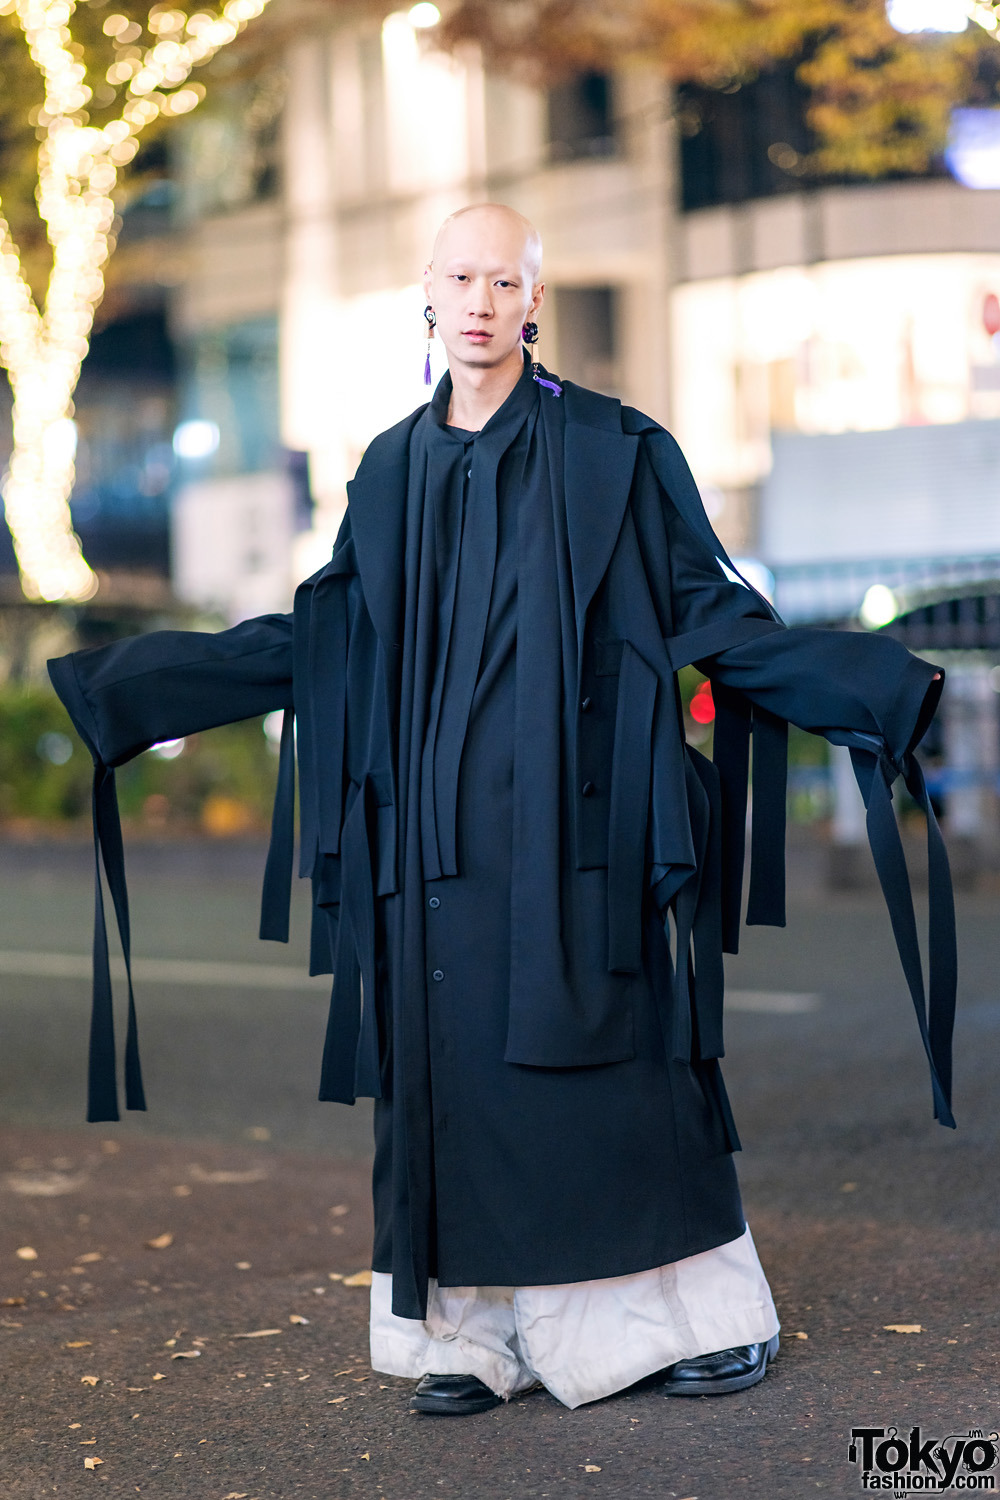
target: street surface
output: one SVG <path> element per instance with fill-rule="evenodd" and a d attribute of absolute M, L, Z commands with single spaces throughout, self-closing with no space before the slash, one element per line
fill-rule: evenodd
<path fill-rule="evenodd" d="M 962 978 L 955 1093 L 958 1132 L 936 1126 L 917 1030 L 878 892 L 828 896 L 808 852 L 791 861 L 789 928 L 745 930 L 743 953 L 727 964 L 737 1003 L 727 1021 L 727 1079 L 744 1146 L 740 1166 L 746 1209 L 783 1321 L 781 1356 L 763 1384 L 739 1396 L 683 1401 L 664 1398 L 653 1383 L 571 1413 L 543 1392 L 463 1422 L 408 1415 L 408 1383 L 371 1373 L 366 1352 L 367 1290 L 349 1280 L 369 1264 L 369 1110 L 315 1103 L 328 982 L 304 980 L 306 893 L 299 889 L 290 947 L 255 942 L 260 849 L 128 847 L 135 952 L 146 964 L 137 988 L 149 1113 L 112 1125 L 83 1125 L 91 902 L 88 846 L 40 849 L 5 844 L 0 861 L 0 1202 L 0 1496 L 7 1500 L 101 1494 L 168 1500 L 479 1500 L 742 1500 L 792 1500 L 863 1493 L 848 1451 L 852 1426 L 922 1428 L 923 1438 L 997 1429 L 1000 1260 L 995 1109 L 1000 1033 L 1000 888 L 962 895 L 959 906 Z"/>

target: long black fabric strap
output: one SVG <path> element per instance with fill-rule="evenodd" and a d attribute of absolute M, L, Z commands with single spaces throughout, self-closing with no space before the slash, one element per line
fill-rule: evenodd
<path fill-rule="evenodd" d="M 125 1092 L 127 1109 L 144 1110 L 146 1106 L 139 1054 L 136 1012 L 131 973 L 130 930 L 122 837 L 113 769 L 98 760 L 95 764 L 92 801 L 95 857 L 95 915 L 93 949 L 93 991 L 88 1072 L 88 1122 L 116 1121 L 120 1118 L 117 1086 L 112 987 L 101 871 L 102 860 L 112 898 L 125 965 L 128 991 L 128 1013 L 125 1058 Z"/>
<path fill-rule="evenodd" d="M 321 1069 L 319 1100 L 354 1104 L 356 1097 L 381 1098 L 380 1055 L 376 1003 L 374 883 L 372 869 L 371 827 L 376 815 L 371 780 L 366 776 L 346 814 L 342 836 L 342 889 L 334 965 L 334 978 Z"/>
<path fill-rule="evenodd" d="M 954 1129 L 955 1123 L 951 1107 L 952 1062 L 951 1047 L 957 988 L 957 949 L 954 905 L 947 853 L 917 758 L 908 751 L 897 765 L 885 754 L 862 747 L 848 737 L 855 774 L 866 806 L 869 841 L 930 1070 L 936 1120 Z M 892 804 L 892 785 L 901 773 L 910 794 L 926 814 L 928 845 L 928 925 L 929 985 L 926 993 L 911 890 L 901 839 Z"/>
<path fill-rule="evenodd" d="M 294 852 L 295 752 L 294 710 L 286 709 L 283 714 L 277 783 L 272 815 L 271 832 L 262 890 L 259 935 L 261 939 L 285 942 L 289 940 L 289 921 Z"/>
<path fill-rule="evenodd" d="M 752 716 L 752 800 L 750 880 L 746 919 L 747 925 L 769 925 L 781 927 L 785 926 L 785 852 L 787 783 L 788 723 L 755 703 Z"/>
<path fill-rule="evenodd" d="M 713 758 L 719 772 L 722 803 L 722 951 L 738 952 L 744 866 L 747 795 L 751 773 L 750 748 L 752 735 L 753 750 L 752 771 L 753 808 L 750 879 L 747 924 L 785 926 L 785 844 L 787 761 L 787 723 L 718 681 L 712 685 L 716 713 Z M 718 621 L 663 641 L 673 671 L 787 628 L 774 618 L 746 617 Z"/>

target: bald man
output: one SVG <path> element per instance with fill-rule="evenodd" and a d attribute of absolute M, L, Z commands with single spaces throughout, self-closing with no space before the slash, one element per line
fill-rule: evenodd
<path fill-rule="evenodd" d="M 313 971 L 335 974 L 319 1096 L 376 1099 L 371 1357 L 375 1369 L 418 1381 L 411 1405 L 420 1413 L 474 1414 L 542 1384 L 569 1407 L 607 1396 L 657 1371 L 668 1395 L 725 1394 L 759 1382 L 778 1348 L 778 1318 L 742 1212 L 731 1154 L 739 1145 L 721 1076 L 722 948 L 734 949 L 739 920 L 749 732 L 754 729 L 755 810 L 775 824 L 756 850 L 749 919 L 782 922 L 783 739 L 787 720 L 852 745 L 873 799 L 899 769 L 919 796 L 911 752 L 936 706 L 941 675 L 885 637 L 785 628 L 767 601 L 738 579 L 711 528 L 678 447 L 654 420 L 534 365 L 525 346 L 544 307 L 539 234 L 514 209 L 482 203 L 453 214 L 442 226 L 424 276 L 428 322 L 449 363 L 429 403 L 372 442 L 349 489 L 349 508 L 330 563 L 298 588 L 293 615 L 256 619 L 214 636 L 165 631 L 52 663 L 53 679 L 97 761 L 97 829 L 115 883 L 121 884 L 108 769 L 156 741 L 279 707 L 287 713 L 261 935 L 287 937 L 294 709 L 301 780 L 302 869 L 314 884 Z M 692 661 L 713 679 L 718 711 L 714 766 L 686 744 L 674 672 Z M 90 1117 L 116 1117 L 108 989 L 97 975 Z M 939 1116 L 948 1122 L 946 1017 L 938 1011 L 929 1052 Z M 134 1026 L 126 1055 L 129 1103 L 142 1105 Z"/>

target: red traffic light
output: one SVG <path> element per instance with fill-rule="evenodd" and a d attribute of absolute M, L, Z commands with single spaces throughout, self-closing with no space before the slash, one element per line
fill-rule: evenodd
<path fill-rule="evenodd" d="M 690 715 L 696 723 L 704 725 L 711 723 L 714 719 L 716 712 L 710 682 L 706 681 L 700 684 L 692 698 L 689 708 Z"/>

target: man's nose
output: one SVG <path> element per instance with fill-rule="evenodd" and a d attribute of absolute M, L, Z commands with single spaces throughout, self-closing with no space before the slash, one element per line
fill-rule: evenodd
<path fill-rule="evenodd" d="M 469 315 L 477 317 L 491 317 L 493 313 L 492 301 L 488 282 L 472 282 L 468 304 Z"/>

